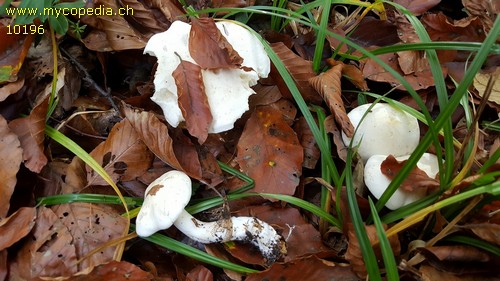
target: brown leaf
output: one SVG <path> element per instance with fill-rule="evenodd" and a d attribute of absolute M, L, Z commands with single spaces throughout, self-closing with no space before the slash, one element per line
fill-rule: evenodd
<path fill-rule="evenodd" d="M 211 271 L 205 267 L 201 265 L 198 265 L 189 272 L 186 277 L 186 281 L 213 281 L 213 275 Z"/>
<path fill-rule="evenodd" d="M 197 19 L 193 17 L 191 20 L 192 25 L 189 36 L 189 53 L 196 63 L 203 69 L 233 68 L 242 64 L 243 60 L 237 52 L 222 34 L 217 27 L 213 19 L 211 18 L 203 18 Z"/>
<path fill-rule="evenodd" d="M 178 1 L 172 0 L 151 0 L 146 2 L 151 3 L 151 7 L 155 8 L 162 12 L 163 15 L 171 22 L 178 20 L 186 21 L 186 18 L 185 13 L 182 6 Z"/>
<path fill-rule="evenodd" d="M 428 189 L 439 188 L 439 183 L 436 179 L 431 178 L 422 170 L 415 166 L 402 183 L 399 188 L 407 192 L 417 192 L 423 189 L 427 190 Z M 390 155 L 381 163 L 380 169 L 382 173 L 386 176 L 391 180 L 397 175 L 406 162 L 408 160 L 398 161 L 394 156 Z"/>
<path fill-rule="evenodd" d="M 349 242 L 348 248 L 345 257 L 350 263 L 352 267 L 354 272 L 361 278 L 366 278 L 367 273 L 366 269 L 366 265 L 363 259 L 358 239 L 354 230 L 352 223 L 347 223 L 347 234 Z M 372 245 L 374 247 L 375 253 L 379 261 L 382 260 L 382 256 L 380 250 L 378 242 L 378 236 L 374 225 L 365 226 L 365 230 Z M 388 238 L 393 252 L 394 256 L 398 256 L 400 252 L 400 244 L 399 240 L 397 236 L 392 236 Z M 384 225 L 384 229 L 388 229 L 386 225 Z"/>
<path fill-rule="evenodd" d="M 2 25 L 0 27 L 0 38 L 3 38 L 0 42 L 0 77 L 2 77 L 0 84 L 7 82 L 13 82 L 17 80 L 17 75 L 22 65 L 30 47 L 34 37 L 34 34 L 27 35 L 23 35 L 22 32 L 18 33 L 12 32 L 13 25 L 9 27 Z M 30 25 L 25 25 L 29 29 Z M 23 29 L 25 26 L 21 26 Z"/>
<path fill-rule="evenodd" d="M 303 149 L 300 145 L 295 133 L 286 122 L 280 112 L 268 106 L 264 106 L 256 109 L 248 120 L 237 146 L 238 153 L 237 160 L 242 170 L 255 180 L 255 191 L 282 194 L 294 194 L 296 187 L 299 183 L 303 158 Z"/>
<path fill-rule="evenodd" d="M 498 281 L 498 277 L 494 274 L 476 274 L 478 273 L 470 274 L 462 274 L 458 275 L 452 272 L 447 272 L 433 267 L 428 265 L 422 265 L 419 269 L 420 276 L 422 281 L 433 281 L 437 280 L 456 281 Z"/>
<path fill-rule="evenodd" d="M 425 89 L 431 86 L 434 86 L 434 80 L 430 69 L 425 69 L 405 76 L 399 64 L 398 55 L 394 53 L 386 54 L 377 56 L 387 64 L 393 69 L 404 77 L 405 79 L 412 87 L 415 90 Z M 364 77 L 370 80 L 380 82 L 388 82 L 391 86 L 396 87 L 400 90 L 404 90 L 406 89 L 400 85 L 400 81 L 398 80 L 391 74 L 377 63 L 370 59 L 365 61 L 362 69 Z"/>
<path fill-rule="evenodd" d="M 201 166 L 191 168 L 182 166 L 175 153 L 173 141 L 169 134 L 168 127 L 164 124 L 152 113 L 133 109 L 127 105 L 123 105 L 123 110 L 125 115 L 137 133 L 139 137 L 155 155 L 168 165 L 175 169 L 186 172 L 190 177 L 201 180 L 202 176 Z"/>
<path fill-rule="evenodd" d="M 12 94 L 13 94 L 20 90 L 23 86 L 25 81 L 24 78 L 23 79 L 19 79 L 14 82 L 9 83 L 0 86 L 0 102 L 3 101 Z"/>
<path fill-rule="evenodd" d="M 179 107 L 186 122 L 186 126 L 190 134 L 198 139 L 199 144 L 204 143 L 208 136 L 208 130 L 213 119 L 205 90 L 200 66 L 187 61 L 181 60 L 181 62 L 174 71 L 172 75 L 173 75 L 177 89 Z"/>
<path fill-rule="evenodd" d="M 303 167 L 310 169 L 314 169 L 320 157 L 320 152 L 314 137 L 304 117 L 300 117 L 293 127 L 294 130 L 297 134 L 299 140 L 304 150 L 304 158 Z"/>
<path fill-rule="evenodd" d="M 394 2 L 401 5 L 410 11 L 413 15 L 418 16 L 422 15 L 423 14 L 441 2 L 441 0 L 394 0 Z"/>
<path fill-rule="evenodd" d="M 331 133 L 336 149 L 338 157 L 344 161 L 345 162 L 347 158 L 347 154 L 348 148 L 344 143 L 342 139 L 342 135 L 336 124 L 333 115 L 328 115 L 324 122 L 324 124 L 326 132 Z"/>
<path fill-rule="evenodd" d="M 111 261 L 111 262 L 97 266 L 90 273 L 83 275 L 77 275 L 73 276 L 65 280 L 72 281 L 84 281 L 88 280 L 97 281 L 119 280 L 138 281 L 154 280 L 153 275 L 143 270 L 137 266 L 128 262 L 124 261 Z"/>
<path fill-rule="evenodd" d="M 336 121 L 340 124 L 342 130 L 348 137 L 352 137 L 354 133 L 354 128 L 346 112 L 342 98 L 341 91 L 341 73 L 343 65 L 339 64 L 313 78 L 309 79 L 309 82 L 314 89 L 320 93 L 323 99 L 327 104 Z"/>
<path fill-rule="evenodd" d="M 342 76 L 350 81 L 354 86 L 363 91 L 368 91 L 369 89 L 366 81 L 361 70 L 356 66 L 351 64 L 345 64 L 342 62 L 334 60 L 330 58 L 326 60 L 329 65 L 334 66 L 338 64 L 342 64 L 343 65 L 342 70 Z"/>
<path fill-rule="evenodd" d="M 113 127 L 107 139 L 95 148 L 90 154 L 106 171 L 115 182 L 132 180 L 141 175 L 150 167 L 153 157 L 146 146 L 141 140 L 128 120 L 124 119 Z M 87 177 L 88 185 L 108 185 L 104 179 L 91 168 L 87 166 Z"/>
<path fill-rule="evenodd" d="M 7 250 L 4 250 L 0 251 L 0 280 L 8 280 L 6 279 L 9 272 L 8 269 L 8 261 L 7 256 L 8 252 Z"/>
<path fill-rule="evenodd" d="M 61 276 L 70 276 L 78 271 L 76 263 L 77 259 L 76 248 L 70 233 L 68 229 L 51 209 L 42 206 L 38 210 L 38 214 L 35 225 L 33 229 L 31 239 L 27 239 L 11 263 L 10 270 L 10 278 L 29 279 L 40 276 L 50 276 L 54 277 Z M 52 253 L 49 255 L 45 254 L 48 252 Z"/>
<path fill-rule="evenodd" d="M 463 226 L 459 226 L 459 228 L 469 229 L 470 230 L 476 235 L 480 238 L 490 243 L 500 246 L 500 225 L 491 223 L 481 223 L 479 224 L 468 224 Z"/>
<path fill-rule="evenodd" d="M 309 79 L 317 75 L 313 72 L 312 61 L 307 61 L 298 56 L 281 42 L 271 44 L 272 49 L 279 57 L 294 80 L 302 96 L 306 102 L 317 104 L 321 103 L 321 98 L 315 90 L 309 85 Z M 285 97 L 291 98 L 291 94 L 287 87 L 284 83 L 283 79 L 272 64 L 271 76 L 278 86 L 280 90 Z"/>
<path fill-rule="evenodd" d="M 2 184 L 0 188 L 0 219 L 5 217 L 8 213 L 10 205 L 10 199 L 14 190 L 17 180 L 16 175 L 19 170 L 22 159 L 23 150 L 22 150 L 20 142 L 16 134 L 11 131 L 5 119 L 0 114 L 0 177 L 2 180 Z"/>
<path fill-rule="evenodd" d="M 141 1 L 127 0 L 119 0 L 120 6 L 123 7 L 130 8 L 133 10 L 133 14 L 126 15 L 127 20 L 136 26 L 140 26 L 144 29 L 154 33 L 161 32 L 167 30 L 170 24 L 166 18 L 162 14 L 157 12 L 149 7 Z M 168 0 L 164 2 L 169 2 Z"/>
<path fill-rule="evenodd" d="M 500 12 L 500 7 L 499 3 L 494 1 L 474 0 L 462 0 L 462 3 L 466 9 L 469 14 L 479 17 L 482 23 L 485 35 L 488 34 L 493 25 L 495 18 Z"/>
<path fill-rule="evenodd" d="M 44 147 L 43 142 L 45 138 L 45 119 L 48 108 L 48 98 L 47 98 L 36 106 L 33 109 L 29 116 L 16 119 L 8 123 L 11 130 L 17 134 L 21 143 L 21 147 L 23 148 L 23 159 L 27 168 L 36 173 L 39 173 L 48 160 L 44 154 Z"/>
<path fill-rule="evenodd" d="M 269 280 L 277 280 L 298 281 L 309 280 L 352 281 L 359 281 L 358 277 L 353 272 L 350 266 L 343 264 L 337 264 L 326 260 L 320 259 L 315 256 L 311 256 L 306 258 L 294 260 L 286 263 L 275 263 L 269 269 L 256 273 L 251 274 L 245 279 L 246 281 Z"/>
<path fill-rule="evenodd" d="M 145 47 L 147 41 L 146 38 L 131 25 L 127 21 L 124 16 L 120 16 L 118 12 L 118 8 L 116 0 L 98 0 L 87 4 L 87 9 L 102 9 L 105 11 L 111 11 L 111 13 L 97 16 L 86 16 L 81 19 L 83 23 L 90 25 L 95 28 L 93 37 L 87 37 L 83 40 L 87 48 L 98 51 L 110 51 L 110 49 L 116 51 L 134 49 L 141 49 Z M 123 11 L 124 12 L 133 13 L 129 10 Z M 102 33 L 99 36 L 99 32 L 104 32 L 105 38 Z"/>
<path fill-rule="evenodd" d="M 23 207 L 18 210 L 8 217 L 0 221 L 0 251 L 5 249 L 9 247 L 23 238 L 29 233 L 34 225 L 34 221 L 36 217 L 36 208 Z"/>

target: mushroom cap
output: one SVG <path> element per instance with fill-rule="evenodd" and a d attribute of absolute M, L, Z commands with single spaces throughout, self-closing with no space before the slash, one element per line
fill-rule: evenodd
<path fill-rule="evenodd" d="M 357 151 L 365 163 L 372 155 L 392 155 L 396 157 L 411 154 L 418 144 L 420 136 L 420 132 L 417 119 L 409 114 L 384 103 L 377 103 L 372 108 L 365 118 L 361 121 L 364 114 L 372 104 L 366 104 L 356 107 L 347 114 L 353 125 L 357 130 L 353 138 L 353 147 L 357 147 Z M 342 133 L 342 138 L 345 145 L 349 146 L 352 139 Z"/>
<path fill-rule="evenodd" d="M 380 167 L 382 163 L 387 157 L 387 155 L 374 155 L 369 158 L 364 167 L 364 180 L 366 185 L 375 198 L 379 199 L 387 188 L 391 181 L 390 179 L 383 174 Z M 393 194 L 387 202 L 385 206 L 390 209 L 394 210 L 423 198 L 426 194 L 424 189 L 423 192 L 408 192 L 398 188 Z M 439 170 L 437 157 L 434 154 L 424 153 L 417 163 L 417 167 L 425 172 L 429 177 L 434 178 L 437 174 Z M 395 158 L 399 161 L 406 160 L 411 156 L 409 155 L 397 157 Z"/>
<path fill-rule="evenodd" d="M 145 237 L 149 236 L 160 230 L 169 228 L 176 220 L 190 200 L 192 191 L 190 178 L 183 172 L 173 170 L 164 174 L 152 182 L 147 188 L 145 192 L 145 198 L 136 220 L 136 231 L 138 236 Z"/>
<path fill-rule="evenodd" d="M 267 77 L 270 71 L 270 61 L 260 40 L 243 27 L 235 23 L 227 21 L 220 21 L 215 24 L 222 34 L 243 59 L 242 66 L 253 70 L 236 69 L 202 70 L 202 74 L 205 90 L 213 119 L 208 129 L 208 133 L 219 133 L 233 128 L 234 122 L 238 119 L 249 109 L 248 102 L 248 97 L 255 93 L 250 87 L 256 84 L 260 77 Z M 185 120 L 179 107 L 178 102 L 177 88 L 172 74 L 180 62 L 179 57 L 186 61 L 197 64 L 189 53 L 188 43 L 191 25 L 181 21 L 174 21 L 167 31 L 153 35 L 145 47 L 144 52 L 158 58 L 158 66 L 154 78 L 155 92 L 151 99 L 162 108 L 166 120 L 171 126 L 176 127 Z"/>

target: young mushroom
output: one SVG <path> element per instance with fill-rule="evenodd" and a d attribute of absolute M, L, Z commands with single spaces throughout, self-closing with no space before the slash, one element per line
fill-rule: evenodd
<path fill-rule="evenodd" d="M 357 127 L 355 134 L 352 141 L 352 146 L 357 148 L 357 152 L 365 163 L 372 155 L 393 155 L 396 157 L 411 154 L 418 144 L 420 136 L 420 132 L 417 119 L 405 112 L 397 109 L 388 104 L 382 103 L 377 103 L 370 110 L 362 121 L 360 121 L 372 104 L 366 104 L 356 107 L 348 113 L 348 117 L 355 128 Z M 345 145 L 349 146 L 351 142 L 351 138 L 349 138 L 343 133 L 342 138 Z"/>
<path fill-rule="evenodd" d="M 190 200 L 191 194 L 191 180 L 185 173 L 173 170 L 164 174 L 150 184 L 146 189 L 144 202 L 136 220 L 136 231 L 139 237 L 147 237 L 160 230 L 167 229 L 173 224 L 180 231 L 193 240 L 203 243 L 216 243 L 232 241 L 239 241 L 250 242 L 258 248 L 268 263 L 272 263 L 286 253 L 284 241 L 272 226 L 256 218 L 250 217 L 234 217 L 213 222 L 202 222 L 190 215 L 184 208 Z"/>
<path fill-rule="evenodd" d="M 375 198 L 379 199 L 385 191 L 391 182 L 391 181 L 387 176 L 382 173 L 381 168 L 382 163 L 386 160 L 387 155 L 374 155 L 369 158 L 364 167 L 364 180 L 367 187 Z M 426 189 L 415 190 L 411 192 L 405 191 L 400 188 L 398 188 L 389 199 L 385 205 L 389 209 L 394 210 L 414 202 L 422 198 L 426 195 Z M 437 157 L 434 154 L 424 153 L 417 163 L 417 167 L 426 173 L 428 177 L 433 178 L 436 176 L 439 170 Z M 397 161 L 407 160 L 410 156 L 406 155 L 407 156 L 396 157 Z"/>
<path fill-rule="evenodd" d="M 217 28 L 243 60 L 241 68 L 227 69 L 201 69 L 203 83 L 213 119 L 208 129 L 208 133 L 218 133 L 232 129 L 236 120 L 241 117 L 243 113 L 249 109 L 248 102 L 248 97 L 255 93 L 250 87 L 255 85 L 259 79 L 267 77 L 270 71 L 270 60 L 265 51 L 264 47 L 257 37 L 240 25 L 229 21 L 221 21 L 216 23 Z M 196 64 L 188 49 L 191 25 L 181 21 L 174 21 L 167 31 L 152 35 L 143 52 L 158 58 L 158 66 L 154 77 L 155 93 L 151 99 L 161 107 L 167 121 L 171 126 L 176 127 L 185 120 L 179 107 L 177 89 L 172 73 L 180 63 L 179 57 L 183 60 Z"/>

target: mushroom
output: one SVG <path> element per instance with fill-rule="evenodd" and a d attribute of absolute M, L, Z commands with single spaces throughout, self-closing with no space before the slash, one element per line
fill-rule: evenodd
<path fill-rule="evenodd" d="M 375 198 L 379 199 L 392 181 L 381 172 L 381 165 L 386 159 L 388 155 L 373 155 L 367 161 L 364 168 L 364 180 L 366 185 Z M 385 205 L 388 209 L 395 210 L 423 198 L 426 194 L 426 189 L 411 192 L 405 191 L 400 188 L 398 188 L 389 199 Z M 435 155 L 428 153 L 424 153 L 417 163 L 417 167 L 426 173 L 431 178 L 435 177 L 439 170 L 438 161 Z M 411 156 L 409 155 L 397 157 L 395 158 L 399 161 L 406 160 Z"/>
<path fill-rule="evenodd" d="M 256 84 L 259 79 L 267 77 L 270 71 L 270 61 L 260 40 L 242 26 L 228 21 L 220 21 L 215 24 L 222 34 L 243 59 L 242 67 L 232 69 L 202 70 L 202 76 L 208 101 L 213 119 L 208 129 L 208 133 L 219 133 L 233 128 L 235 122 L 243 113 L 249 109 L 248 102 L 248 97 L 255 93 L 250 87 Z M 191 25 L 181 21 L 174 21 L 167 31 L 153 35 L 145 46 L 144 53 L 158 57 L 158 66 L 154 78 L 155 92 L 151 99 L 161 107 L 168 123 L 174 127 L 178 126 L 184 119 L 178 104 L 177 88 L 172 73 L 180 63 L 179 58 L 196 64 L 189 52 L 188 44 Z"/>
<path fill-rule="evenodd" d="M 396 157 L 411 154 L 418 144 L 420 136 L 420 132 L 417 119 L 409 114 L 384 103 L 376 103 L 361 121 L 361 119 L 372 104 L 366 104 L 356 107 L 347 114 L 349 118 L 356 130 L 352 142 L 352 146 L 357 148 L 357 152 L 365 163 L 372 155 L 392 155 Z M 345 145 L 349 146 L 352 140 L 342 132 L 342 138 Z"/>
<path fill-rule="evenodd" d="M 258 247 L 268 264 L 275 261 L 286 252 L 284 241 L 272 226 L 254 217 L 234 217 L 213 222 L 202 222 L 190 215 L 184 208 L 189 202 L 191 195 L 191 180 L 185 173 L 174 170 L 164 174 L 150 184 L 145 191 L 145 199 L 136 220 L 136 231 L 139 237 L 147 237 L 160 230 L 167 229 L 173 224 L 180 231 L 193 240 L 203 243 L 216 243 L 232 241 L 247 241 Z"/>

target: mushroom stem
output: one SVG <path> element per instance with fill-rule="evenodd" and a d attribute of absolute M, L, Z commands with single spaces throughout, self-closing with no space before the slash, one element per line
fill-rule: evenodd
<path fill-rule="evenodd" d="M 242 241 L 249 242 L 258 247 L 264 258 L 270 263 L 274 262 L 282 255 L 286 253 L 285 245 L 280 236 L 272 226 L 254 217 L 234 217 L 213 222 L 203 222 L 198 220 L 188 213 L 184 209 L 177 219 L 174 224 L 180 231 L 193 240 L 203 243 L 216 243 L 232 241 Z"/>

